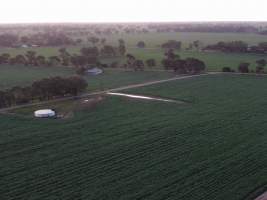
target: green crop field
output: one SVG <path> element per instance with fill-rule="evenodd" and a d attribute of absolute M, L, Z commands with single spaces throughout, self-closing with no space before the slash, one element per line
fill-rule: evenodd
<path fill-rule="evenodd" d="M 121 97 L 108 97 L 90 110 L 76 113 L 73 118 L 62 120 L 39 120 L 28 117 L 21 117 L 9 115 L 0 115 L 0 157 L 1 161 L 0 176 L 0 192 L 2 200 L 21 199 L 50 199 L 142 199 L 217 200 L 242 200 L 255 190 L 264 186 L 267 181 L 266 165 L 267 161 L 267 138 L 266 134 L 267 126 L 267 93 L 265 89 L 267 85 L 267 77 L 262 76 L 210 75 L 202 77 L 176 81 L 127 91 L 136 94 L 144 94 L 182 100 L 187 104 L 178 104 L 128 99 Z"/>
<path fill-rule="evenodd" d="M 63 67 L 42 67 L 20 66 L 16 66 L 0 65 L 0 90 L 8 88 L 15 86 L 26 86 L 31 84 L 36 80 L 41 80 L 39 79 L 55 76 L 68 76 L 75 75 L 74 69 Z M 143 72 L 137 72 L 114 70 L 105 70 L 104 74 L 97 76 L 92 76 L 88 75 L 84 76 L 88 83 L 88 91 L 94 91 L 107 89 L 133 84 L 156 80 L 173 77 L 176 74 L 168 72 L 151 72 L 147 71 Z"/>

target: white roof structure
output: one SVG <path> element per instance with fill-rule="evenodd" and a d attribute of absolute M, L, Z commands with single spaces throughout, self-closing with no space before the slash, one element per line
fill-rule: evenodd
<path fill-rule="evenodd" d="M 103 70 L 99 68 L 95 67 L 91 69 L 89 69 L 88 68 L 87 73 L 93 75 L 98 75 L 103 73 Z"/>
<path fill-rule="evenodd" d="M 44 118 L 55 117 L 56 114 L 55 111 L 54 111 L 50 109 L 44 109 L 42 110 L 38 110 L 34 112 L 34 116 L 38 118 Z"/>

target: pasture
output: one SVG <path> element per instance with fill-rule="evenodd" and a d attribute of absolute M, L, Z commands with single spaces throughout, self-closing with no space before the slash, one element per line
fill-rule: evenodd
<path fill-rule="evenodd" d="M 11 65 L 13 66 L 5 65 L 0 65 L 0 90 L 17 86 L 27 86 L 31 84 L 36 80 L 39 80 L 43 78 L 58 76 L 62 76 L 64 77 L 71 76 L 76 74 L 74 68 L 58 67 L 41 67 L 23 66 Z M 98 76 L 94 76 L 86 75 L 84 77 L 88 83 L 88 91 L 95 91 L 108 89 L 127 85 L 140 83 L 150 81 L 168 78 L 175 76 L 175 74 L 170 72 L 161 72 L 153 71 L 137 72 L 114 70 L 105 70 L 104 74 Z"/>
<path fill-rule="evenodd" d="M 203 46 L 216 43 L 220 41 L 230 41 L 241 40 L 246 42 L 251 45 L 257 44 L 260 42 L 267 42 L 267 36 L 265 35 L 242 33 L 197 33 L 191 32 L 169 33 L 155 33 L 151 33 L 121 34 L 116 34 L 99 36 L 107 39 L 106 43 L 114 46 L 118 46 L 118 39 L 123 38 L 127 47 L 127 53 L 133 54 L 135 56 L 144 60 L 149 58 L 153 58 L 157 60 L 158 66 L 156 67 L 161 67 L 161 61 L 163 57 L 164 51 L 159 48 L 161 44 L 171 39 L 182 41 L 183 45 L 183 49 L 179 54 L 183 57 L 193 57 L 201 59 L 205 61 L 207 65 L 207 69 L 211 71 L 221 70 L 222 67 L 229 67 L 236 69 L 240 62 L 250 62 L 253 70 L 255 67 L 255 61 L 266 57 L 266 55 L 247 54 L 237 53 L 206 52 L 190 51 L 185 51 L 184 49 L 191 43 L 196 40 L 200 40 Z M 0 53 L 8 53 L 13 56 L 20 54 L 24 54 L 30 50 L 36 51 L 38 55 L 42 55 L 47 57 L 57 55 L 59 54 L 58 49 L 62 47 L 41 47 L 37 48 L 1 48 Z M 90 45 L 85 37 L 83 38 L 84 42 L 82 45 L 74 46 L 66 46 L 69 53 L 73 54 L 78 53 L 81 48 Z M 115 58 L 99 59 L 104 63 L 110 63 L 114 61 L 118 61 L 121 64 L 125 63 L 125 59 L 120 57 Z M 136 44 L 140 41 L 145 41 L 147 49 L 140 49 L 136 48 Z"/>
<path fill-rule="evenodd" d="M 267 125 L 267 94 L 265 89 L 267 85 L 267 78 L 247 75 L 211 75 L 196 78 L 177 81 L 129 90 L 124 92 L 135 94 L 141 94 L 181 100 L 189 103 L 183 105 L 177 104 L 128 99 L 123 97 L 108 97 L 91 109 L 77 112 L 73 118 L 62 120 L 43 120 L 5 115 L 0 115 L 0 156 L 1 160 L 0 177 L 0 192 L 2 200 L 19 199 L 131 199 L 142 199 L 219 200 L 242 200 L 256 190 L 265 186 L 267 179 L 266 163 L 267 143 L 266 129 Z"/>

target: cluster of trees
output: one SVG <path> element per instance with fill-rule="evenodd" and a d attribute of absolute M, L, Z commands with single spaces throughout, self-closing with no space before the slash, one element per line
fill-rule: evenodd
<path fill-rule="evenodd" d="M 172 40 L 170 40 L 160 46 L 163 48 L 166 49 L 171 49 L 180 50 L 182 46 L 182 42 L 180 41 Z"/>
<path fill-rule="evenodd" d="M 79 40 L 75 40 L 68 36 L 64 33 L 63 32 L 57 33 L 59 32 L 54 32 L 52 33 L 41 33 L 31 34 L 33 35 L 28 34 L 27 36 L 21 36 L 14 34 L 5 33 L 0 35 L 0 46 L 7 47 L 17 47 L 22 45 L 26 45 L 33 46 L 31 45 L 46 46 L 51 46 L 70 45 L 75 45 L 79 43 Z"/>
<path fill-rule="evenodd" d="M 185 74 L 194 74 L 199 73 L 205 70 L 206 66 L 204 62 L 200 60 L 195 58 L 191 58 L 181 59 L 179 55 L 175 54 L 173 49 L 169 49 L 165 54 L 165 58 L 161 61 L 163 65 L 166 70 L 175 70 L 173 71 L 178 73 Z"/>
<path fill-rule="evenodd" d="M 267 61 L 264 59 L 259 59 L 261 60 L 257 60 L 256 63 L 257 64 L 256 69 L 255 71 L 249 69 L 250 63 L 246 62 L 241 62 L 238 67 L 238 72 L 243 73 L 259 73 L 257 74 L 265 73 L 265 70 L 264 69 L 267 64 Z M 222 70 L 224 72 L 235 72 L 235 70 L 234 70 L 229 67 L 223 67 Z"/>
<path fill-rule="evenodd" d="M 226 52 L 247 52 L 248 50 L 248 44 L 242 41 L 232 41 L 230 42 L 218 42 L 218 43 L 213 45 L 209 45 L 204 48 L 204 50 L 212 50 Z"/>
<path fill-rule="evenodd" d="M 263 54 L 267 53 L 267 42 L 262 42 L 257 45 L 250 46 L 246 43 L 242 41 L 232 41 L 230 42 L 218 42 L 217 44 L 211 45 L 206 46 L 203 50 L 212 50 L 226 52 L 230 52 L 247 53 L 256 53 Z"/>
<path fill-rule="evenodd" d="M 0 92 L 0 108 L 13 106 L 14 105 L 18 105 L 32 102 L 37 101 L 41 101 L 48 100 L 60 97 L 69 96 L 75 96 L 84 91 L 88 86 L 85 80 L 78 76 L 73 76 L 67 78 L 57 77 L 47 78 L 34 82 L 31 86 L 27 87 L 14 87 Z"/>
<path fill-rule="evenodd" d="M 70 54 L 66 48 L 59 48 L 59 55 L 55 56 L 46 57 L 42 55 L 37 55 L 36 51 L 27 51 L 25 55 L 21 54 L 13 57 L 12 58 L 10 54 L 6 53 L 0 55 L 0 64 L 10 64 L 12 65 L 17 64 L 33 66 L 60 66 L 58 65 L 67 66 L 74 66 L 78 68 L 83 67 L 89 64 L 97 64 L 100 57 L 105 57 L 124 56 L 126 52 L 125 44 L 123 40 L 119 40 L 119 44 L 117 48 L 109 45 L 104 45 L 103 47 L 99 48 L 95 46 L 91 47 L 87 47 L 81 48 L 79 54 Z"/>

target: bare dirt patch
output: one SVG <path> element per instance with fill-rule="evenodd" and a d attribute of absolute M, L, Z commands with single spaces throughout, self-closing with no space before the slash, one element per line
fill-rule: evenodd
<path fill-rule="evenodd" d="M 175 103 L 183 104 L 186 103 L 186 102 L 178 100 L 164 98 L 151 96 L 136 95 L 132 94 L 120 93 L 107 92 L 109 93 L 106 94 L 116 96 L 120 96 L 128 98 L 137 99 L 143 100 L 158 101 L 164 102 Z"/>

